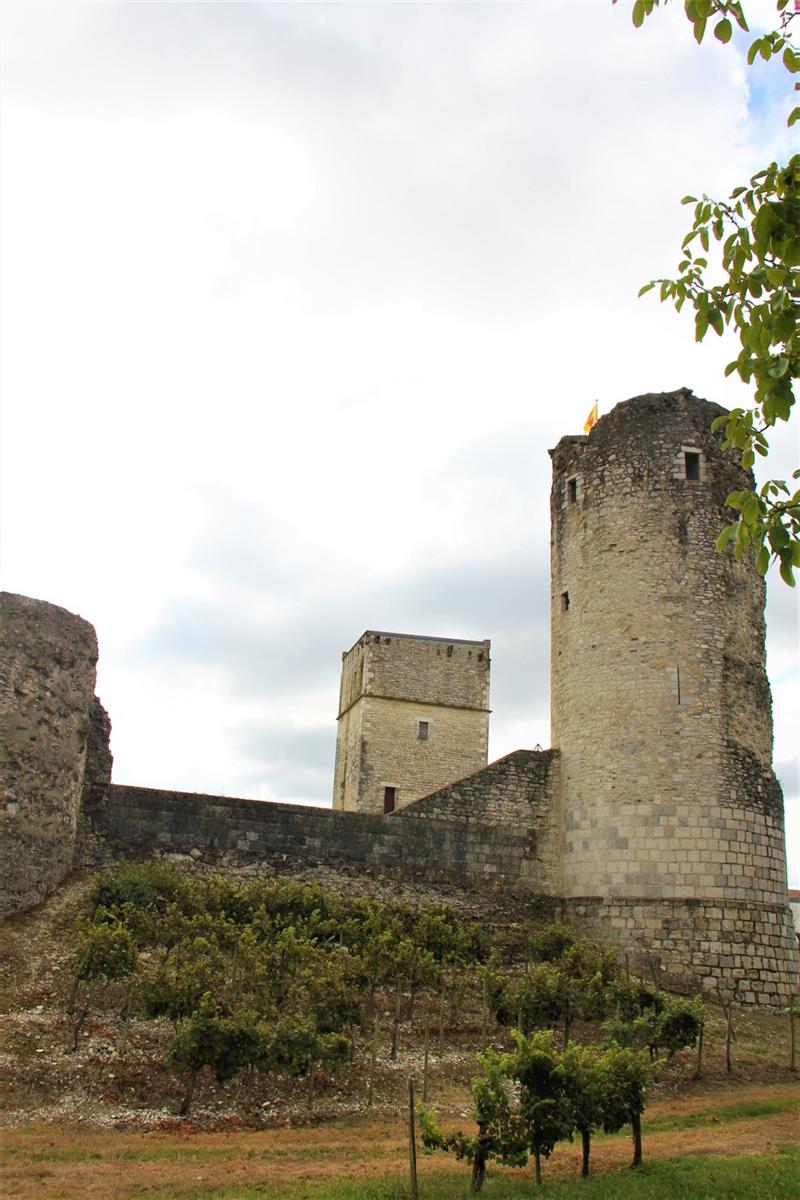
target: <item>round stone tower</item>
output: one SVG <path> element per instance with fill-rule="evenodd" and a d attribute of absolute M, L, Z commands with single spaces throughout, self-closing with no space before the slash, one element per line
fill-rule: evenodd
<path fill-rule="evenodd" d="M 619 404 L 585 436 L 564 437 L 552 453 L 552 745 L 561 751 L 563 891 L 567 913 L 607 937 L 655 952 L 668 972 L 691 976 L 704 987 L 737 982 L 743 1002 L 785 1003 L 796 981 L 797 955 L 788 907 L 782 794 L 771 768 L 772 740 L 771 698 L 765 671 L 764 583 L 750 566 L 714 549 L 715 538 L 727 518 L 724 503 L 729 491 L 749 486 L 749 479 L 709 427 L 723 409 L 683 391 L 646 395 Z"/>

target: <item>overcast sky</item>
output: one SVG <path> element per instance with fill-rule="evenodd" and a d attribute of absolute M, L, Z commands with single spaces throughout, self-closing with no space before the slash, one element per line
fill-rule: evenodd
<path fill-rule="evenodd" d="M 548 740 L 548 451 L 564 433 L 578 433 L 595 399 L 602 413 L 634 394 L 685 387 L 728 406 L 748 403 L 747 391 L 721 374 L 733 344 L 694 344 L 691 318 L 635 296 L 645 279 L 672 271 L 688 215 L 678 202 L 686 192 L 725 193 L 786 147 L 787 75 L 774 63 L 747 71 L 741 46 L 696 45 L 677 2 L 636 32 L 627 5 L 598 0 L 502 4 L 23 3 L 4 0 L 2 81 L 2 552 L 3 586 L 76 610 L 96 626 L 101 646 L 98 693 L 112 715 L 116 781 L 315 804 L 330 804 L 340 655 L 367 628 L 492 640 L 491 757 Z M 796 597 L 773 581 L 768 618 L 778 768 L 787 794 L 792 885 L 800 887 L 800 831 L 796 747 L 800 715 Z M 775 473 L 788 474 L 798 457 L 796 432 L 775 437 Z"/>

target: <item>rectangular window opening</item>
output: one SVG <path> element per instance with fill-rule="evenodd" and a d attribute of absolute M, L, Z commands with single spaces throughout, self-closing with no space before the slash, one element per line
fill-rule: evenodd
<path fill-rule="evenodd" d="M 568 479 L 567 490 L 568 488 L 568 498 L 570 503 L 576 503 L 577 499 L 577 478 Z"/>
<path fill-rule="evenodd" d="M 689 481 L 700 481 L 700 452 L 684 451 L 685 467 L 685 478 Z"/>
<path fill-rule="evenodd" d="M 384 788 L 384 806 L 383 810 L 385 815 L 391 814 L 395 809 L 397 788 L 393 786 L 388 786 Z"/>
<path fill-rule="evenodd" d="M 570 605 L 570 597 L 568 591 L 564 591 L 561 595 L 561 611 L 566 613 L 569 609 Z"/>
<path fill-rule="evenodd" d="M 429 736 L 429 722 L 421 720 L 418 723 L 418 738 L 421 740 L 427 740 Z"/>

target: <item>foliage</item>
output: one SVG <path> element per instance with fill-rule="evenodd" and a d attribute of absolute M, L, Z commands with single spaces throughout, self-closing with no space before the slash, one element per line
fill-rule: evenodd
<path fill-rule="evenodd" d="M 696 1046 L 703 1020 L 704 1008 L 702 997 L 698 995 L 690 1001 L 680 997 L 670 997 L 663 993 L 652 991 L 647 998 L 653 1001 L 636 1015 L 629 1015 L 627 1019 L 608 1020 L 603 1025 L 607 1041 L 638 1050 L 646 1048 L 650 1054 L 651 1060 L 655 1060 L 661 1050 L 666 1050 L 671 1059 L 681 1049 Z"/>
<path fill-rule="evenodd" d="M 695 312 L 695 338 L 701 342 L 710 328 L 720 337 L 727 327 L 737 335 L 741 351 L 725 368 L 726 377 L 735 374 L 754 391 L 751 408 L 736 408 L 714 421 L 713 430 L 724 430 L 723 448 L 734 448 L 746 470 L 769 453 L 768 431 L 779 421 L 789 421 L 794 401 L 794 380 L 800 376 L 800 154 L 783 164 L 773 162 L 754 174 L 747 185 L 736 187 L 725 200 L 686 195 L 682 203 L 694 206 L 693 222 L 682 243 L 677 277 L 645 283 L 640 295 L 658 286 L 661 301 L 672 301 L 679 312 L 687 300 Z M 764 576 L 771 562 L 777 562 L 784 582 L 794 587 L 794 569 L 800 565 L 800 491 L 775 478 L 760 486 L 731 492 L 725 503 L 738 514 L 721 532 L 716 545 L 720 551 L 731 544 L 738 560 L 752 551 L 757 571 Z M 790 40 L 790 25 L 800 11 L 787 0 L 775 0 L 779 28 L 751 40 L 747 56 L 748 65 L 778 57 L 789 74 L 800 73 L 800 51 Z M 699 44 L 713 21 L 715 38 L 724 44 L 731 41 L 734 23 L 749 32 L 741 0 L 685 0 L 685 12 Z M 631 14 L 637 28 L 659 5 L 661 0 L 636 0 Z M 718 248 L 716 282 L 708 258 L 713 241 Z M 799 105 L 789 113 L 789 126 L 800 120 Z"/>
<path fill-rule="evenodd" d="M 537 1183 L 541 1183 L 541 1160 L 549 1157 L 558 1142 L 580 1133 L 582 1141 L 582 1175 L 588 1175 L 591 1137 L 596 1128 L 613 1133 L 630 1122 L 634 1137 L 636 1166 L 641 1160 L 641 1117 L 654 1068 L 646 1052 L 614 1045 L 604 1047 L 572 1043 L 559 1053 L 552 1030 L 540 1030 L 527 1038 L 514 1029 L 515 1052 L 498 1055 L 493 1050 L 477 1057 L 482 1073 L 471 1081 L 477 1129 L 473 1135 L 460 1131 L 444 1134 L 430 1109 L 419 1109 L 423 1143 L 426 1148 L 449 1151 L 472 1164 L 472 1191 L 477 1193 L 483 1182 L 487 1162 L 492 1158 L 511 1166 L 524 1166 L 530 1152 L 534 1157 Z"/>
<path fill-rule="evenodd" d="M 440 1149 L 453 1152 L 458 1159 L 464 1159 L 472 1165 L 471 1191 L 476 1194 L 483 1184 L 487 1162 L 494 1159 L 511 1166 L 523 1166 L 527 1161 L 527 1149 L 519 1112 L 513 1102 L 510 1085 L 509 1056 L 497 1054 L 490 1050 L 476 1057 L 483 1073 L 471 1080 L 471 1089 L 475 1103 L 476 1134 L 469 1135 L 460 1131 L 449 1134 L 442 1133 L 432 1110 L 420 1105 L 419 1114 L 423 1145 L 427 1150 Z"/>
<path fill-rule="evenodd" d="M 537 1183 L 541 1182 L 541 1159 L 549 1157 L 558 1142 L 570 1136 L 572 1131 L 571 1110 L 565 1091 L 563 1062 L 555 1047 L 552 1031 L 542 1030 L 527 1038 L 515 1031 L 514 1035 L 517 1047 L 511 1066 L 514 1078 L 520 1083 L 520 1116 L 526 1142 L 534 1156 Z"/>
<path fill-rule="evenodd" d="M 79 923 L 79 941 L 76 953 L 75 979 L 83 981 L 101 979 L 112 981 L 126 977 L 136 970 L 138 959 L 136 944 L 129 930 L 119 921 L 101 919 L 107 916 L 106 910 L 99 910 L 101 920 L 97 923 L 90 923 L 83 920 Z"/>
<path fill-rule="evenodd" d="M 524 975 L 498 974 L 490 980 L 489 999 L 492 1010 L 501 1026 L 515 1025 L 523 1033 L 540 1028 L 552 1027 L 559 1021 L 563 1022 L 565 1042 L 569 1039 L 572 1022 L 577 1019 L 588 1020 L 599 1019 L 607 1015 L 615 996 L 614 986 L 620 973 L 616 955 L 586 938 L 578 939 L 568 927 L 554 925 L 545 927 L 529 938 L 525 944 L 529 952 L 542 960 L 525 966 Z"/>
<path fill-rule="evenodd" d="M 688 1043 L 692 1025 L 684 1001 L 673 1001 L 649 985 L 624 982 L 616 955 L 564 926 L 520 927 L 519 936 L 505 947 L 511 959 L 501 971 L 499 954 L 486 955 L 487 933 L 444 908 L 406 906 L 344 896 L 294 879 L 241 884 L 230 878 L 192 879 L 161 863 L 123 866 L 96 881 L 93 917 L 81 921 L 75 985 L 92 979 L 105 986 L 126 978 L 125 1021 L 132 1009 L 143 1019 L 166 1018 L 174 1027 L 165 1057 L 170 1066 L 189 1075 L 182 1111 L 189 1112 L 195 1080 L 204 1069 L 221 1083 L 247 1068 L 308 1078 L 310 1104 L 316 1069 L 336 1070 L 353 1052 L 356 1037 L 371 1009 L 376 988 L 395 990 L 395 1040 L 402 996 L 427 989 L 443 1020 L 448 989 L 453 1013 L 458 994 L 472 986 L 505 1026 L 519 1025 L 512 1054 L 489 1051 L 479 1058 L 481 1073 L 472 1081 L 478 1132 L 449 1137 L 446 1147 L 473 1164 L 473 1186 L 480 1186 L 487 1161 L 494 1157 L 511 1164 L 530 1153 L 545 1159 L 557 1139 L 607 1122 L 605 1114 L 587 1125 L 583 1117 L 595 1059 L 585 1048 L 570 1048 L 561 1056 L 550 1029 L 525 1038 L 524 1033 L 563 1022 L 564 1042 L 575 1019 L 596 1020 L 616 1011 L 623 1021 L 617 1038 L 633 1050 L 644 1044 L 667 1049 Z M 657 1038 L 650 1023 L 642 1040 L 636 1020 L 657 1019 Z M 430 1118 L 428 1141 L 435 1144 L 434 1123 Z"/>
<path fill-rule="evenodd" d="M 167 864 L 158 862 L 138 863 L 122 862 L 110 871 L 99 875 L 90 891 L 90 899 L 96 911 L 102 907 L 111 913 L 128 905 L 139 909 L 164 908 L 171 902 L 191 903 L 192 881 Z"/>

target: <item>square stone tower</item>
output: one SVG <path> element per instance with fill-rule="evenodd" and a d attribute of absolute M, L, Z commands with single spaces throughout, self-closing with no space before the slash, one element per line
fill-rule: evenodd
<path fill-rule="evenodd" d="M 484 767 L 487 763 L 489 702 L 490 640 L 473 641 L 366 631 L 350 650 L 343 653 L 334 780 L 333 809 L 387 814 Z"/>

